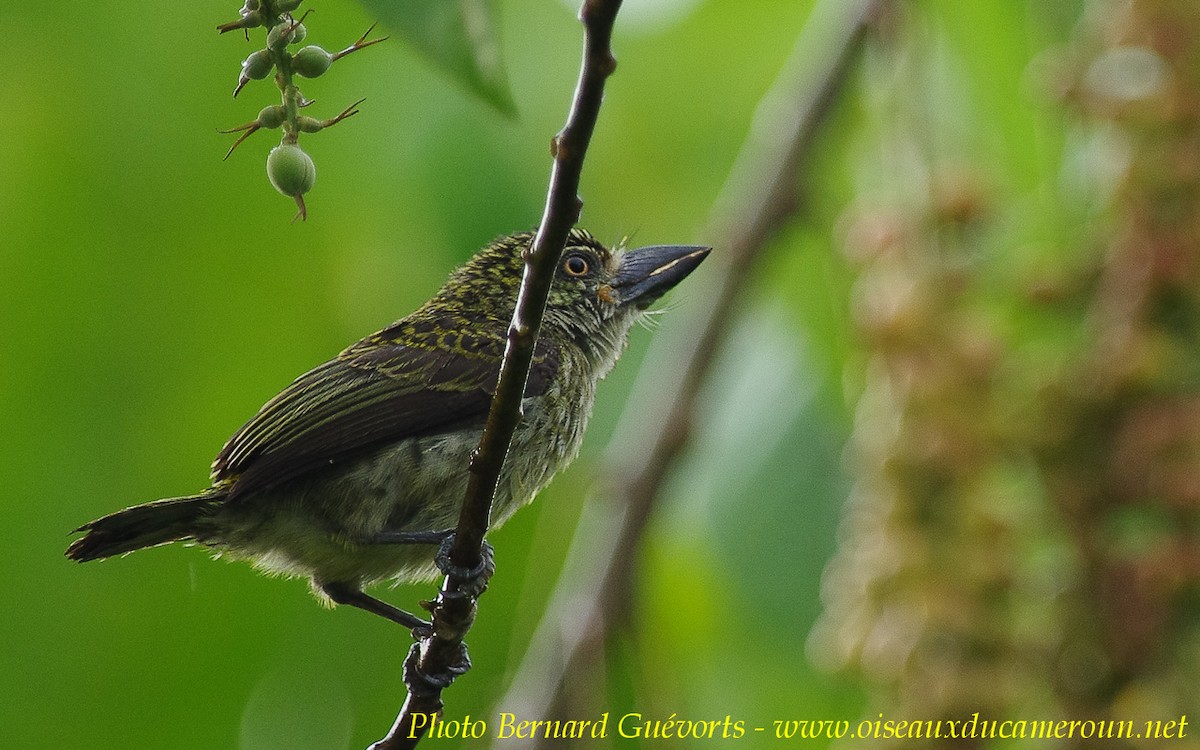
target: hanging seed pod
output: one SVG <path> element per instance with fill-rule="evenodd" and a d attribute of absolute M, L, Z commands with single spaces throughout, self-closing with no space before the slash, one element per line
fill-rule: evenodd
<path fill-rule="evenodd" d="M 315 78 L 325 73 L 335 60 L 333 55 L 319 46 L 310 45 L 302 48 L 293 55 L 292 64 L 294 72 L 306 78 Z"/>
<path fill-rule="evenodd" d="M 266 50 L 258 50 L 246 58 L 243 62 L 243 72 L 250 78 L 256 80 L 260 80 L 267 77 L 273 68 L 274 62 L 270 53 Z"/>
<path fill-rule="evenodd" d="M 259 0 L 245 0 L 239 14 L 240 18 L 236 21 L 218 25 L 217 30 L 222 34 L 237 29 L 247 30 L 262 25 L 265 17 L 260 12 L 260 4 Z"/>
<path fill-rule="evenodd" d="M 291 143 L 282 143 L 271 150 L 267 160 L 267 172 L 272 185 L 282 194 L 294 197 L 309 191 L 315 183 L 315 166 L 312 160 L 298 145 Z"/>
<path fill-rule="evenodd" d="M 311 11 L 307 11 L 298 19 L 293 18 L 290 14 L 283 15 L 280 21 L 268 31 L 267 40 L 268 48 L 276 52 L 282 52 L 288 45 L 301 43 L 307 37 L 307 31 L 302 22 Z"/>
<path fill-rule="evenodd" d="M 302 115 L 298 116 L 297 121 L 297 126 L 301 132 L 310 133 L 314 133 L 337 124 L 359 112 L 358 106 L 362 104 L 365 99 L 360 99 L 343 110 L 340 114 L 333 118 L 322 120 Z"/>
<path fill-rule="evenodd" d="M 272 50 L 277 52 L 281 51 L 294 41 L 296 31 L 299 25 L 289 20 L 285 20 L 270 29 L 267 36 L 267 46 Z"/>
<path fill-rule="evenodd" d="M 265 107 L 259 112 L 255 122 L 259 127 L 271 129 L 279 127 L 286 118 L 286 108 L 281 105 L 270 105 Z"/>
<path fill-rule="evenodd" d="M 297 124 L 301 132 L 308 133 L 314 133 L 324 129 L 325 125 L 323 121 L 308 116 L 300 115 L 297 119 Z"/>
<path fill-rule="evenodd" d="M 274 68 L 274 61 L 270 51 L 265 49 L 254 52 L 243 61 L 242 68 L 238 83 L 234 91 L 235 98 L 250 80 L 260 80 L 266 78 Z"/>
<path fill-rule="evenodd" d="M 227 159 L 239 145 L 259 129 L 265 128 L 272 129 L 280 127 L 286 119 L 287 109 L 281 105 L 272 105 L 262 109 L 254 121 L 220 132 L 225 133 L 241 132 L 242 134 L 232 145 L 224 158 Z"/>
<path fill-rule="evenodd" d="M 311 158 L 296 144 L 284 142 L 272 149 L 267 160 L 267 174 L 272 185 L 282 194 L 294 198 L 299 208 L 297 218 L 306 219 L 306 208 L 303 197 L 315 184 L 315 166 Z"/>

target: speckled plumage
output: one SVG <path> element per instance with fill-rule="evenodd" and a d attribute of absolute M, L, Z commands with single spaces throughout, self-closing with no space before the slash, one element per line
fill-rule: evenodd
<path fill-rule="evenodd" d="M 228 441 L 213 463 L 211 488 L 198 495 L 135 506 L 87 524 L 66 554 L 76 560 L 97 559 L 176 540 L 195 541 L 272 573 L 309 577 L 318 595 L 386 580 L 415 580 L 435 575 L 431 545 L 377 543 L 381 533 L 452 529 L 467 482 L 467 455 L 478 443 L 494 387 L 530 234 L 522 233 L 494 241 L 453 274 L 437 295 L 405 318 L 345 349 L 339 356 L 301 376 L 268 403 Z M 612 253 L 586 232 L 572 231 L 551 291 L 526 390 L 522 422 L 517 429 L 492 509 L 493 528 L 504 522 L 577 455 L 592 408 L 596 384 L 616 363 L 631 325 L 646 306 L 689 273 L 708 254 L 705 248 L 663 247 Z"/>

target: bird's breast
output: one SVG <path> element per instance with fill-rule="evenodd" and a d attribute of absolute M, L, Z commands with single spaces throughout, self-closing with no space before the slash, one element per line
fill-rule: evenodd
<path fill-rule="evenodd" d="M 531 500 L 551 479 L 557 472 L 563 469 L 578 455 L 594 401 L 595 384 L 583 363 L 567 356 L 562 362 L 557 377 L 543 396 L 524 399 L 522 419 L 515 432 L 493 507 L 493 525 L 500 525 L 517 509 Z"/>

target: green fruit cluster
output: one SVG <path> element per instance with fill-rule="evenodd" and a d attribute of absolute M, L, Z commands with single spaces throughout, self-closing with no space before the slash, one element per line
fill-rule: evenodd
<path fill-rule="evenodd" d="M 261 129 L 283 129 L 280 144 L 271 150 L 267 160 L 267 171 L 270 182 L 281 193 L 293 198 L 300 209 L 296 218 L 306 219 L 307 211 L 303 196 L 312 188 L 315 181 L 315 166 L 312 160 L 298 145 L 299 134 L 321 131 L 357 113 L 362 98 L 332 118 L 322 120 L 300 114 L 300 110 L 313 103 L 303 96 L 295 82 L 296 77 L 315 78 L 327 72 L 334 62 L 351 53 L 385 40 L 387 36 L 367 41 L 374 25 L 351 46 L 333 53 L 311 44 L 294 51 L 288 49 L 305 42 L 308 31 L 303 23 L 306 13 L 298 18 L 292 16 L 303 0 L 244 0 L 238 19 L 218 26 L 219 33 L 242 29 L 248 40 L 251 29 L 266 28 L 265 46 L 244 58 L 234 94 L 235 98 L 250 81 L 266 79 L 274 73 L 274 80 L 281 93 L 281 104 L 264 107 L 253 121 L 221 132 L 241 133 L 227 154 L 226 159 L 248 136 Z"/>

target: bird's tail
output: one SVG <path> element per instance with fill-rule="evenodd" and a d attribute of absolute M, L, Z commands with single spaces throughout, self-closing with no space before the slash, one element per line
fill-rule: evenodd
<path fill-rule="evenodd" d="M 201 521 L 216 511 L 225 494 L 209 492 L 198 495 L 160 500 L 128 508 L 87 523 L 75 530 L 87 534 L 71 543 L 65 554 L 68 558 L 80 562 L 106 558 L 135 550 L 176 541 L 192 538 L 198 533 Z"/>

